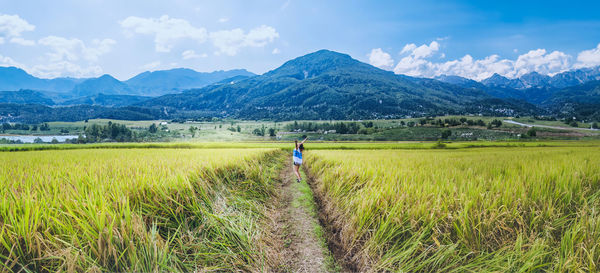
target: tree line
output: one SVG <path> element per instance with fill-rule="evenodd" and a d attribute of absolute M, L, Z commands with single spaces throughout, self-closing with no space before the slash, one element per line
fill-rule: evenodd
<path fill-rule="evenodd" d="M 0 129 L 3 132 L 10 130 L 12 130 L 37 131 L 38 129 L 41 131 L 49 131 L 50 127 L 48 123 L 36 124 L 29 125 L 29 124 L 16 123 L 10 124 L 12 123 L 3 123 Z"/>

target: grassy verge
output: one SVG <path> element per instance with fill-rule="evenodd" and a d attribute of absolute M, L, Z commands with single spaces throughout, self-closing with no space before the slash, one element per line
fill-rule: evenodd
<path fill-rule="evenodd" d="M 292 206 L 297 207 L 302 207 L 311 216 L 313 224 L 313 229 L 312 231 L 318 240 L 324 256 L 325 258 L 324 264 L 326 272 L 340 272 L 341 268 L 336 263 L 331 252 L 329 251 L 324 231 L 318 220 L 318 209 L 311 188 L 307 183 L 307 179 L 303 179 L 300 183 L 294 182 L 293 187 L 302 194 L 299 197 L 292 200 Z M 307 176 L 302 169 L 301 174 L 302 178 L 307 178 Z"/>

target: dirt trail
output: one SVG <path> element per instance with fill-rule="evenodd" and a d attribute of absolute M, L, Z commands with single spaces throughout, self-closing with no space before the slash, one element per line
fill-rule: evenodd
<path fill-rule="evenodd" d="M 322 231 L 315 211 L 310 211 L 316 208 L 310 190 L 306 182 L 297 183 L 290 166 L 285 166 L 280 174 L 281 183 L 278 190 L 278 196 L 268 215 L 271 232 L 273 236 L 269 260 L 274 261 L 270 266 L 269 271 L 282 272 L 327 272 L 336 271 L 333 266 L 334 262 L 329 253 L 326 245 L 321 237 Z"/>

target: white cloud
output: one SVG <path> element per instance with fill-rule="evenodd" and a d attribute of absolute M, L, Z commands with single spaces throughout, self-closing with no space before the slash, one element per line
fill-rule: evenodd
<path fill-rule="evenodd" d="M 97 61 L 99 56 L 109 52 L 116 41 L 109 39 L 100 40 L 96 39 L 92 41 L 92 46 L 86 46 L 84 42 L 77 38 L 68 39 L 63 37 L 53 36 L 48 36 L 38 40 L 38 44 L 47 46 L 51 48 L 52 52 L 48 53 L 50 61 L 63 61 L 61 60 L 76 61 L 83 59 L 92 62 Z"/>
<path fill-rule="evenodd" d="M 201 43 L 205 42 L 207 38 L 207 32 L 205 28 L 197 28 L 191 25 L 188 21 L 183 19 L 171 18 L 166 15 L 164 15 L 159 18 L 143 18 L 131 16 L 120 22 L 121 26 L 126 29 L 141 34 L 154 35 L 155 49 L 158 52 L 170 52 L 173 47 L 175 42 L 180 39 L 191 39 Z"/>
<path fill-rule="evenodd" d="M 221 23 L 225 23 L 229 21 L 229 18 L 227 17 L 223 17 L 219 19 L 218 22 Z"/>
<path fill-rule="evenodd" d="M 280 49 L 279 48 L 275 48 L 272 50 L 272 54 L 276 55 L 281 53 Z"/>
<path fill-rule="evenodd" d="M 7 66 L 11 66 L 23 68 L 25 66 L 13 60 L 12 58 L 5 56 L 0 55 L 0 66 L 4 66 L 3 67 Z"/>
<path fill-rule="evenodd" d="M 36 76 L 46 78 L 53 78 L 61 76 L 88 77 L 92 77 L 101 75 L 104 72 L 100 66 L 94 65 L 83 67 L 79 65 L 72 62 L 66 61 L 59 61 L 46 64 L 35 65 L 29 72 Z"/>
<path fill-rule="evenodd" d="M 532 50 L 525 54 L 519 56 L 514 63 L 514 76 L 517 77 L 535 71 L 541 74 L 549 74 L 551 75 L 565 71 L 571 68 L 571 57 L 564 53 L 559 51 L 554 51 L 548 54 L 545 49 L 538 49 L 536 50 Z"/>
<path fill-rule="evenodd" d="M 575 65 L 578 67 L 591 67 L 600 65 L 600 43 L 599 43 L 596 48 L 588 50 L 583 51 L 578 54 L 577 59 L 578 63 Z"/>
<path fill-rule="evenodd" d="M 394 64 L 394 61 L 389 53 L 384 52 L 381 48 L 375 48 L 377 49 L 372 49 L 371 53 L 367 56 L 369 56 L 369 63 L 374 66 L 379 68 L 388 70 L 392 68 Z"/>
<path fill-rule="evenodd" d="M 153 61 L 155 62 L 148 63 L 143 65 L 138 68 L 140 68 L 144 70 L 152 70 L 158 67 L 162 63 L 159 61 Z"/>
<path fill-rule="evenodd" d="M 190 59 L 205 58 L 209 56 L 205 53 L 201 54 L 197 54 L 194 50 L 187 50 L 182 53 L 182 58 L 185 60 Z"/>
<path fill-rule="evenodd" d="M 192 26 L 187 20 L 175 18 L 171 18 L 166 15 L 164 15 L 159 18 L 144 18 L 132 16 L 128 17 L 119 23 L 127 31 L 140 34 L 154 35 L 155 49 L 158 52 L 170 52 L 178 40 L 183 39 L 192 39 L 199 43 L 204 43 L 209 38 L 213 45 L 219 49 L 214 54 L 225 54 L 231 56 L 236 55 L 242 47 L 262 47 L 271 42 L 279 35 L 273 27 L 263 25 L 253 29 L 246 33 L 240 28 L 229 30 L 223 30 L 208 33 L 205 28 Z M 229 18 L 221 18 L 219 22 L 226 22 Z"/>
<path fill-rule="evenodd" d="M 46 53 L 47 56 L 46 63 L 41 63 L 34 66 L 29 72 L 37 76 L 46 78 L 51 77 L 65 76 L 84 77 L 90 77 L 102 74 L 102 68 L 94 63 L 98 61 L 99 57 L 111 51 L 116 42 L 111 39 L 93 40 L 89 46 L 81 40 L 76 38 L 67 38 L 56 36 L 48 36 L 38 40 L 37 44 L 49 47 L 51 52 Z"/>
<path fill-rule="evenodd" d="M 435 40 L 428 45 L 417 46 L 414 44 L 406 44 L 400 53 L 405 56 L 395 65 L 394 72 L 398 74 L 405 74 L 410 76 L 425 77 L 435 77 L 443 74 L 460 76 L 477 80 L 481 80 L 489 77 L 496 73 L 511 78 L 515 78 L 534 71 L 542 74 L 553 75 L 573 68 L 572 57 L 560 51 L 554 51 L 549 53 L 544 49 L 533 50 L 521 55 L 515 60 L 503 59 L 496 55 L 491 55 L 481 59 L 475 59 L 470 55 L 466 55 L 460 59 L 443 62 L 433 62 L 428 60 L 439 51 L 440 46 Z M 440 53 L 440 58 L 446 57 L 444 53 Z M 582 59 L 594 59 L 584 57 Z"/>
<path fill-rule="evenodd" d="M 226 30 L 211 32 L 209 36 L 214 46 L 220 50 L 214 53 L 219 54 L 223 53 L 230 56 L 233 56 L 237 54 L 242 47 L 263 47 L 267 44 L 274 41 L 279 35 L 273 27 L 262 25 L 262 26 L 252 29 L 246 35 L 242 29 L 238 28 L 230 30 Z"/>
<path fill-rule="evenodd" d="M 439 43 L 435 41 L 432 41 L 429 46 L 425 44 L 418 47 L 414 44 L 409 44 L 405 45 L 401 52 L 401 54 L 403 54 L 407 53 L 411 56 L 415 58 L 426 58 L 431 56 L 436 52 L 439 50 Z"/>
<path fill-rule="evenodd" d="M 12 43 L 19 44 L 25 46 L 31 46 L 35 45 L 35 41 L 31 40 L 27 40 L 22 38 L 23 37 L 14 37 L 9 41 Z"/>
<path fill-rule="evenodd" d="M 17 15 L 12 15 L 0 14 L 0 35 L 6 38 L 19 37 L 21 36 L 21 33 L 28 31 L 32 31 L 36 28 L 34 25 L 30 24 L 25 20 L 21 18 Z"/>

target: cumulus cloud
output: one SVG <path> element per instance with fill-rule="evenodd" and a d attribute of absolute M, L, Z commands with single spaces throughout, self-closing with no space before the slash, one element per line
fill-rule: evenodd
<path fill-rule="evenodd" d="M 375 48 L 377 49 L 372 49 L 371 53 L 367 56 L 369 56 L 369 63 L 374 66 L 379 68 L 388 70 L 392 68 L 394 64 L 394 61 L 389 53 L 384 52 L 381 48 Z"/>
<path fill-rule="evenodd" d="M 224 30 L 209 32 L 203 27 L 194 27 L 185 19 L 171 18 L 165 14 L 159 18 L 144 18 L 132 16 L 126 18 L 119 24 L 126 30 L 128 34 L 136 33 L 154 36 L 155 48 L 156 52 L 170 52 L 173 48 L 178 40 L 183 39 L 191 39 L 201 44 L 210 39 L 211 43 L 218 49 L 215 54 L 225 54 L 231 56 L 236 55 L 242 47 L 262 47 L 271 42 L 280 35 L 276 31 L 273 27 L 263 25 L 246 32 L 240 28 L 229 30 Z M 227 22 L 229 18 L 221 18 L 219 22 Z"/>
<path fill-rule="evenodd" d="M 154 35 L 155 49 L 158 52 L 170 52 L 173 47 L 175 42 L 180 39 L 191 39 L 201 43 L 205 42 L 207 38 L 207 32 L 205 28 L 197 28 L 191 25 L 188 21 L 183 19 L 171 18 L 166 15 L 164 15 L 159 18 L 143 18 L 132 16 L 128 17 L 119 23 L 124 28 L 135 33 L 150 35 Z"/>
<path fill-rule="evenodd" d="M 538 49 L 536 50 L 532 50 L 525 54 L 519 56 L 514 63 L 514 76 L 517 77 L 533 71 L 543 74 L 555 74 L 569 69 L 572 65 L 570 56 L 560 51 L 554 51 L 549 53 L 544 49 Z"/>
<path fill-rule="evenodd" d="M 194 50 L 187 50 L 183 52 L 182 53 L 182 58 L 185 60 L 190 59 L 205 58 L 209 56 L 205 53 L 201 54 L 197 54 Z"/>
<path fill-rule="evenodd" d="M 25 20 L 21 18 L 17 15 L 12 15 L 0 14 L 0 36 L 7 38 L 20 37 L 23 32 L 29 31 L 33 31 L 36 27 L 34 25 L 30 24 Z"/>
<path fill-rule="evenodd" d="M 67 38 L 56 36 L 48 36 L 38 40 L 38 44 L 47 46 L 51 48 L 53 51 L 47 54 L 51 62 L 52 61 L 60 61 L 64 60 L 71 61 L 76 61 L 83 59 L 92 62 L 97 61 L 99 56 L 109 52 L 116 41 L 109 39 L 104 39 L 102 40 L 96 39 L 92 41 L 92 46 L 87 46 L 82 40 L 74 38 L 69 39 Z"/>
<path fill-rule="evenodd" d="M 31 40 L 27 40 L 21 37 L 14 37 L 9 41 L 12 43 L 19 44 L 25 46 L 31 46 L 35 45 L 35 41 Z"/>
<path fill-rule="evenodd" d="M 56 36 L 48 36 L 38 40 L 37 43 L 50 49 L 47 55 L 46 63 L 37 64 L 31 68 L 30 73 L 45 78 L 63 76 L 88 77 L 100 75 L 102 72 L 102 68 L 94 63 L 98 61 L 100 56 L 110 52 L 116 42 L 111 39 L 95 39 L 88 45 L 81 40 L 76 38 L 67 38 Z"/>
<path fill-rule="evenodd" d="M 578 54 L 577 59 L 578 63 L 575 65 L 578 67 L 591 67 L 600 65 L 600 43 L 599 43 L 596 48 L 588 50 L 583 51 Z"/>
<path fill-rule="evenodd" d="M 532 50 L 519 56 L 516 60 L 504 59 L 497 55 L 491 55 L 481 59 L 475 59 L 470 55 L 466 55 L 459 59 L 442 62 L 436 62 L 429 60 L 438 53 L 441 58 L 445 58 L 445 53 L 439 53 L 440 47 L 439 43 L 433 41 L 429 45 L 425 44 L 418 46 L 411 43 L 404 46 L 400 53 L 403 56 L 394 68 L 394 73 L 420 77 L 434 77 L 445 74 L 450 75 L 456 75 L 477 80 L 481 80 L 489 77 L 496 73 L 511 78 L 515 78 L 534 71 L 541 74 L 552 75 L 571 69 L 574 65 L 571 56 L 559 51 L 555 51 L 549 52 L 544 49 L 540 49 Z M 594 64 L 594 50 L 583 51 L 578 58 L 579 63 Z M 600 47 L 596 50 L 600 52 Z"/>
<path fill-rule="evenodd" d="M 4 67 L 9 66 L 19 67 L 23 68 L 25 66 L 21 64 L 9 57 L 0 55 L 0 66 Z"/>
<path fill-rule="evenodd" d="M 253 29 L 246 34 L 242 29 L 238 28 L 230 30 L 225 30 L 213 32 L 210 33 L 210 39 L 213 45 L 219 49 L 215 54 L 225 54 L 231 56 L 233 56 L 237 54 L 242 47 L 263 47 L 267 44 L 274 41 L 279 35 L 273 27 L 263 25 Z"/>
<path fill-rule="evenodd" d="M 61 76 L 87 77 L 91 77 L 100 75 L 104 72 L 101 67 L 97 65 L 92 65 L 83 67 L 80 65 L 72 62 L 66 61 L 58 61 L 45 64 L 35 65 L 29 72 L 39 77 L 46 78 L 53 78 Z"/>

